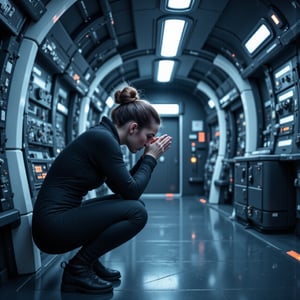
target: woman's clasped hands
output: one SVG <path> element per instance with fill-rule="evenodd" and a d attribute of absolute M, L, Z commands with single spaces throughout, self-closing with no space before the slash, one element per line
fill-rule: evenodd
<path fill-rule="evenodd" d="M 172 141 L 172 137 L 166 134 L 163 135 L 159 137 L 154 137 L 145 147 L 144 155 L 150 155 L 157 159 L 165 152 L 170 148 Z"/>

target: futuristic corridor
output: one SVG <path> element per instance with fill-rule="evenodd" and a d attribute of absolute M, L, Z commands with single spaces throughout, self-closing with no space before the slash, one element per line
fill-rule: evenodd
<path fill-rule="evenodd" d="M 102 299 L 133 300 L 300 300 L 300 0 L 0 0 L 0 299 L 27 300 Z M 115 274 L 121 280 L 111 283 L 102 281 Z M 96 198 L 100 200 L 91 207 L 89 201 Z M 142 198 L 147 210 L 137 201 Z M 102 255 L 103 269 L 97 258 Z M 108 202 L 99 203 L 103 196 Z"/>

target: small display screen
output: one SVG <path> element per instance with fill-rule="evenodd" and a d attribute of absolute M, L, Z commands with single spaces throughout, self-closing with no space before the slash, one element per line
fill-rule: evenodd
<path fill-rule="evenodd" d="M 44 180 L 47 174 L 48 168 L 46 163 L 33 163 L 33 170 L 35 177 L 36 180 L 40 181 Z"/>

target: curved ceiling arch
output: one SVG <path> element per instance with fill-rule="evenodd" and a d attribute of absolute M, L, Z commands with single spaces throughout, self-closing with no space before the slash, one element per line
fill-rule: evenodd
<path fill-rule="evenodd" d="M 254 29 L 258 21 L 262 18 L 268 18 L 269 10 L 283 11 L 284 15 L 291 16 L 294 9 L 291 2 L 256 0 L 243 3 L 237 0 L 227 0 L 213 1 L 207 0 L 195 1 L 193 10 L 180 13 L 166 10 L 164 1 L 150 0 L 146 1 L 132 0 L 100 0 L 96 1 L 86 0 L 75 1 L 67 0 L 68 8 L 59 12 L 59 20 L 82 55 L 96 74 L 112 57 L 119 55 L 122 59 L 122 65 L 115 68 L 103 78 L 102 87 L 106 89 L 111 89 L 123 82 L 141 82 L 145 79 L 153 84 L 160 84 L 154 81 L 156 71 L 155 62 L 162 58 L 157 51 L 161 29 L 160 24 L 161 19 L 172 17 L 177 18 L 179 17 L 190 20 L 189 26 L 179 55 L 175 58 L 177 65 L 173 79 L 169 84 L 174 85 L 179 82 L 182 87 L 193 85 L 193 91 L 198 82 L 202 81 L 214 89 L 219 97 L 234 85 L 229 74 L 225 74 L 219 67 L 212 64 L 217 54 L 226 57 L 241 73 L 252 65 L 254 58 L 247 54 L 242 44 L 245 39 Z M 286 26 L 280 30 L 286 30 Z"/>
<path fill-rule="evenodd" d="M 214 84 L 212 78 L 214 73 L 201 70 L 201 66 L 212 65 L 214 55 L 205 53 L 199 46 L 203 44 L 210 31 L 229 0 L 223 0 L 213 6 L 206 1 L 196 1 L 192 10 L 183 14 L 176 12 L 167 11 L 157 1 L 151 0 L 146 3 L 138 1 L 78 1 L 64 13 L 60 20 L 94 71 L 100 70 L 102 65 L 114 55 L 120 54 L 123 60 L 123 65 L 105 78 L 105 83 L 101 86 L 115 86 L 124 80 L 131 82 L 137 80 L 140 76 L 147 79 L 154 78 L 154 62 L 160 58 L 156 51 L 158 38 L 160 34 L 159 23 L 161 19 L 172 17 L 180 17 L 190 20 L 185 41 L 182 46 L 182 55 L 177 56 L 178 66 L 177 71 L 174 77 L 184 84 L 189 81 L 196 85 L 199 80 L 205 81 L 214 88 L 218 85 L 219 78 Z M 197 30 L 205 20 L 207 29 L 199 34 Z M 206 63 L 205 58 L 209 59 Z"/>

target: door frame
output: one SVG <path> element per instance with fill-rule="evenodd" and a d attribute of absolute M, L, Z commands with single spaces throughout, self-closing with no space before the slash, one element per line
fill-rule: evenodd
<path fill-rule="evenodd" d="M 180 114 L 176 116 L 172 115 L 165 115 L 161 116 L 164 118 L 173 117 L 177 117 L 178 119 L 178 143 L 179 149 L 178 153 L 179 157 L 178 156 L 179 161 L 178 168 L 178 173 L 179 179 L 178 177 L 179 187 L 179 192 L 170 195 L 166 194 L 158 193 L 144 193 L 142 194 L 142 198 L 162 198 L 167 197 L 174 198 L 178 198 L 182 196 L 183 184 L 183 139 L 182 135 L 183 125 L 183 116 L 184 115 Z"/>

